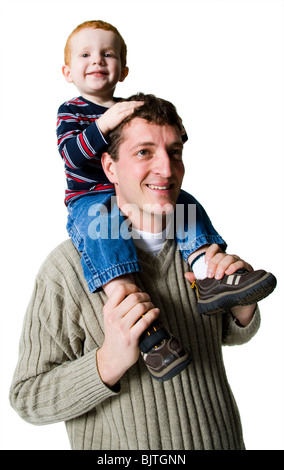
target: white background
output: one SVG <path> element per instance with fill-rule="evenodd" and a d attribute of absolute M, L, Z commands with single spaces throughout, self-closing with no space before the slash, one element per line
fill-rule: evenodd
<path fill-rule="evenodd" d="M 1 300 L 1 448 L 6 450 L 70 449 L 63 423 L 38 428 L 22 421 L 9 405 L 8 392 L 17 359 L 19 337 L 24 313 L 32 291 L 35 276 L 46 255 L 67 236 L 65 231 L 66 211 L 63 203 L 65 183 L 62 163 L 57 151 L 55 130 L 57 109 L 62 102 L 78 94 L 74 86 L 66 83 L 61 73 L 65 41 L 70 32 L 84 20 L 102 19 L 116 25 L 128 44 L 129 77 L 117 89 L 116 96 L 127 96 L 138 91 L 149 92 L 170 100 L 177 106 L 189 135 L 184 155 L 187 170 L 183 188 L 196 196 L 205 207 L 217 229 L 229 244 L 228 252 L 239 254 L 256 268 L 265 268 L 277 275 L 278 287 L 272 295 L 261 302 L 262 326 L 256 337 L 247 345 L 223 349 L 228 376 L 240 410 L 247 449 L 284 449 L 283 421 L 283 135 L 283 0 L 141 0 L 136 1 L 84 0 L 29 1 L 1 0 L 1 102 Z"/>

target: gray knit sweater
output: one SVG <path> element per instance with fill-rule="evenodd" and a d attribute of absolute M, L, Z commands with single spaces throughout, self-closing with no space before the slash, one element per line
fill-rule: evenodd
<path fill-rule="evenodd" d="M 134 450 L 244 449 L 240 418 L 236 404 L 226 377 L 222 355 L 222 344 L 232 345 L 247 342 L 256 332 L 261 322 L 258 309 L 250 324 L 244 328 L 237 327 L 230 315 L 203 316 L 197 313 L 195 293 L 183 274 L 188 267 L 183 261 L 174 241 L 168 240 L 156 259 L 146 253 L 138 252 L 144 271 L 136 277 L 137 283 L 149 293 L 155 306 L 159 306 L 161 319 L 173 334 L 178 336 L 183 344 L 191 350 L 194 361 L 179 375 L 163 384 L 152 379 L 141 358 L 128 371 L 114 389 L 110 389 L 101 381 L 96 364 L 96 352 L 104 340 L 103 314 L 102 309 L 107 297 L 104 293 L 90 294 L 83 276 L 79 255 L 69 239 L 55 249 L 43 264 L 36 279 L 35 288 L 25 317 L 20 345 L 19 359 L 11 388 L 10 397 L 11 404 L 23 419 L 37 425 L 65 421 L 72 449 Z"/>

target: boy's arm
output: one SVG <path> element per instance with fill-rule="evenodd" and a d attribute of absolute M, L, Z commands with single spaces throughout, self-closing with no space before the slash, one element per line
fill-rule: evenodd
<path fill-rule="evenodd" d="M 109 132 L 114 129 L 125 119 L 131 114 L 132 114 L 137 107 L 141 107 L 144 103 L 141 101 L 123 101 L 117 103 L 110 108 L 97 120 L 97 124 L 103 135 L 106 137 Z"/>
<path fill-rule="evenodd" d="M 131 102 L 119 102 L 115 104 L 103 114 L 95 116 L 91 115 L 83 115 L 79 113 L 72 112 L 72 108 L 64 104 L 59 108 L 57 118 L 57 127 L 58 149 L 61 156 L 65 162 L 69 167 L 74 169 L 83 167 L 93 159 L 100 161 L 100 157 L 103 151 L 106 150 L 108 143 L 106 139 L 109 132 L 116 127 L 127 117 L 134 111 L 136 107 L 141 106 L 143 102 L 129 101 Z M 90 124 L 86 127 L 86 122 Z"/>
<path fill-rule="evenodd" d="M 107 147 L 107 142 L 97 125 L 97 120 L 100 116 L 95 116 L 91 115 L 87 116 L 80 115 L 76 113 L 69 106 L 63 105 L 58 109 L 57 120 L 57 126 L 56 130 L 57 134 L 57 144 L 59 152 L 68 167 L 75 169 L 83 167 L 93 159 L 100 160 L 100 155 Z M 86 121 L 89 123 L 88 127 L 86 129 Z"/>

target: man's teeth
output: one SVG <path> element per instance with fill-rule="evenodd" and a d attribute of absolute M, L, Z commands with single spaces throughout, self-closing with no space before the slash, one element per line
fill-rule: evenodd
<path fill-rule="evenodd" d="M 148 184 L 148 187 L 151 189 L 161 190 L 165 190 L 170 188 L 170 186 L 157 186 Z"/>

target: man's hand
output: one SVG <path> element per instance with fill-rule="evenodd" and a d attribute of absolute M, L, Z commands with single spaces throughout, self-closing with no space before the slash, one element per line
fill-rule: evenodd
<path fill-rule="evenodd" d="M 138 345 L 140 336 L 153 322 L 158 316 L 159 310 L 155 309 L 148 294 L 138 290 L 137 286 L 129 284 L 118 286 L 112 293 L 104 307 L 103 311 L 104 315 L 105 337 L 104 343 L 97 353 L 97 362 L 98 368 L 102 381 L 111 388 L 122 376 L 138 359 L 140 351 Z"/>
<path fill-rule="evenodd" d="M 252 271 L 253 269 L 251 265 L 236 255 L 225 254 L 217 244 L 212 244 L 214 245 L 210 245 L 206 252 L 205 256 L 205 260 L 208 265 L 207 274 L 208 278 L 214 278 L 219 279 L 223 278 L 224 274 L 229 275 L 235 272 L 240 269 L 244 269 L 248 271 Z M 184 275 L 192 284 L 194 282 L 195 278 L 194 274 L 191 272 Z"/>
<path fill-rule="evenodd" d="M 222 251 L 218 245 L 214 244 L 210 245 L 206 252 L 205 260 L 208 265 L 208 269 L 207 274 L 209 278 L 214 278 L 219 279 L 223 278 L 224 274 L 230 275 L 240 269 L 244 269 L 248 271 L 253 271 L 252 266 L 238 256 L 234 255 L 227 254 Z"/>
<path fill-rule="evenodd" d="M 103 135 L 106 137 L 109 132 L 114 129 L 125 119 L 131 114 L 132 114 L 136 107 L 139 107 L 143 105 L 143 101 L 128 101 L 130 102 L 124 101 L 126 102 L 119 102 L 110 107 L 96 122 Z"/>
<path fill-rule="evenodd" d="M 221 279 L 225 274 L 228 275 L 232 274 L 241 268 L 251 272 L 253 269 L 251 265 L 236 255 L 225 254 L 218 245 L 214 244 L 209 246 L 206 252 L 205 259 L 208 266 L 207 275 L 211 278 Z M 252 318 L 257 304 L 252 305 L 244 306 L 236 306 L 231 309 L 233 315 L 239 322 L 243 326 L 247 326 Z M 195 277 L 193 272 L 189 272 L 184 275 L 189 281 L 190 283 L 194 283 Z"/>

